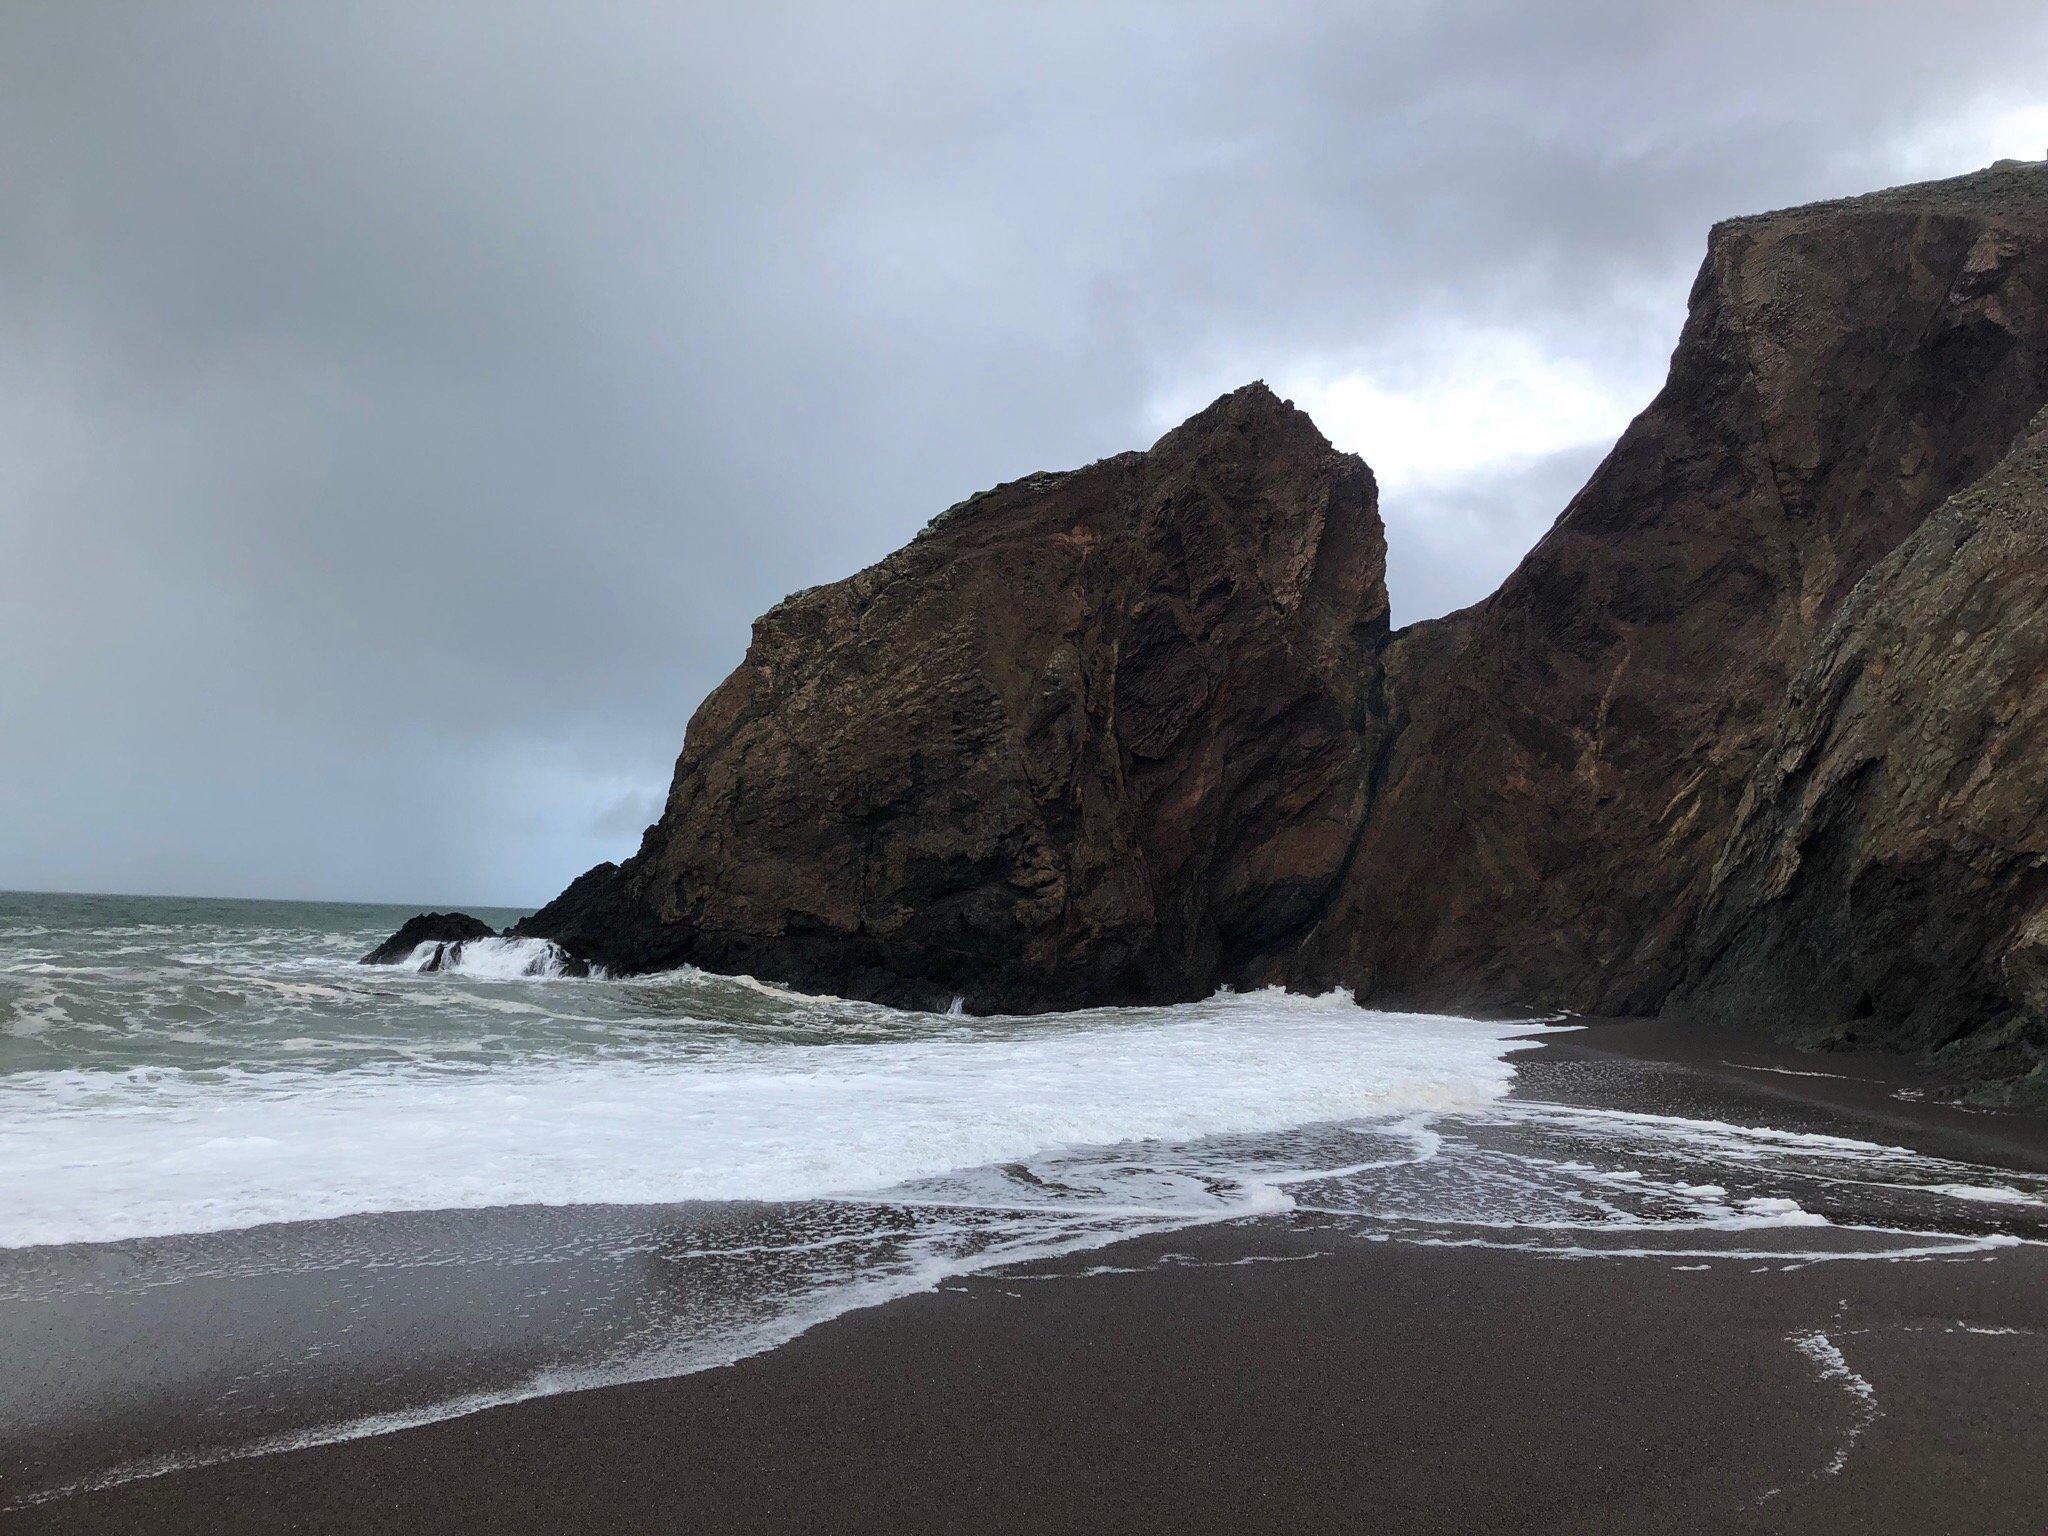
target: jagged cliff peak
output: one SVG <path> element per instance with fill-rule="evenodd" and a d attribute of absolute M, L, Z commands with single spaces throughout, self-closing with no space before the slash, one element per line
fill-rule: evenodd
<path fill-rule="evenodd" d="M 1166 433 L 1152 446 L 1155 452 L 1170 444 L 1221 431 L 1261 429 L 1298 434 L 1317 445 L 1328 447 L 1328 440 L 1306 412 L 1277 394 L 1264 380 L 1255 380 L 1220 396 Z"/>

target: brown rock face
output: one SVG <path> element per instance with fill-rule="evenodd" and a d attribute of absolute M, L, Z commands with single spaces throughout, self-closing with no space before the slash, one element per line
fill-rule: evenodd
<path fill-rule="evenodd" d="M 1934 1049 L 1966 1041 L 1978 1067 L 2017 1067 L 2048 1043 L 2048 412 L 1990 475 L 1946 504 L 1867 576 L 1845 602 L 1792 687 L 1771 739 L 1748 785 L 1673 1007 L 1696 1015 L 1791 1019 L 1814 1039 Z"/>
<path fill-rule="evenodd" d="M 1144 452 L 1003 485 L 950 509 L 905 549 L 850 579 L 793 596 L 759 621 L 746 660 L 692 719 L 665 812 L 632 860 L 592 871 L 520 928 L 611 966 L 635 969 L 686 961 L 886 1000 L 1007 1008 L 1204 995 L 1250 955 L 1281 945 L 1323 908 L 1357 820 L 1373 738 L 1371 707 L 1387 625 L 1383 538 L 1370 471 L 1329 446 L 1307 417 L 1256 384 L 1223 398 Z"/>
<path fill-rule="evenodd" d="M 1371 474 L 1260 385 L 1227 396 L 1145 452 L 998 487 L 953 509 L 904 550 L 849 580 L 794 596 L 759 622 L 747 659 L 692 720 L 666 810 L 633 859 L 593 870 L 518 929 L 623 970 L 688 961 L 841 992 L 924 1004 L 962 994 L 973 1010 L 1189 997 L 1223 982 L 1341 983 L 1412 1005 L 1656 1010 L 1683 978 L 1688 1006 L 1869 1016 L 1868 1033 L 1929 1044 L 2048 995 L 2048 917 L 2040 912 L 2040 826 L 2025 796 L 2043 777 L 2036 525 L 1941 505 L 1986 475 L 2048 397 L 2048 166 L 2005 164 L 1969 177 L 1730 222 L 1715 229 L 1665 387 L 1501 591 L 1467 611 L 1387 636 L 1382 540 Z"/>
<path fill-rule="evenodd" d="M 1466 612 L 1403 632 L 1387 656 L 1391 739 L 1345 888 L 1287 973 L 1304 981 L 1347 981 L 1378 997 L 1440 1007 L 1505 1001 L 1615 1013 L 1654 1010 L 1677 975 L 1687 931 L 1792 674 L 1849 589 L 1945 498 L 1986 472 L 2048 395 L 2048 166 L 2033 164 L 1723 224 L 1714 230 L 1667 383 L 1543 541 L 1494 596 Z"/>

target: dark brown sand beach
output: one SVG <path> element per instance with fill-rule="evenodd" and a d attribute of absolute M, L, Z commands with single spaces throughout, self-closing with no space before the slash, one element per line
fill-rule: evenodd
<path fill-rule="evenodd" d="M 830 1321 L 768 1354 L 678 1379 L 555 1396 L 349 1443 L 228 1461 L 8 1511 L 7 1531 L 1114 1531 L 1151 1530 L 2039 1532 L 2048 1524 L 2048 1252 L 2039 1243 L 1940 1259 L 1786 1263 L 1741 1258 L 1555 1258 L 1493 1249 L 1353 1241 L 1261 1219 L 1159 1236 L 984 1276 Z M 1639 1025 L 1612 1025 L 1555 1035 L 1524 1060 L 1520 1093 L 1822 1129 L 2009 1168 L 2048 1169 L 2048 1140 L 2039 1121 L 1914 1103 L 1908 1069 L 1862 1057 L 1796 1055 Z"/>

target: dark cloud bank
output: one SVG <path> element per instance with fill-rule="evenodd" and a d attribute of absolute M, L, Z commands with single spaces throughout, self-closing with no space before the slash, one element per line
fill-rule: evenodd
<path fill-rule="evenodd" d="M 2035 5 L 1037 6 L 100 5 L 64 0 L 0 16 L 0 298 L 0 885 L 488 902 L 540 900 L 592 860 L 625 852 L 656 805 L 690 709 L 742 653 L 750 618 L 791 589 L 844 575 L 897 545 L 940 508 L 991 482 L 1140 445 L 1218 391 L 1263 375 L 1382 469 L 1398 621 L 1473 601 L 1514 564 L 1658 380 L 1712 219 L 1959 169 L 2048 146 L 2048 20 Z"/>

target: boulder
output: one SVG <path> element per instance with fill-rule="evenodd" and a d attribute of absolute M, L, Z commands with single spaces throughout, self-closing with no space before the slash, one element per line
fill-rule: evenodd
<path fill-rule="evenodd" d="M 497 937 L 497 930 L 468 914 L 457 912 L 444 913 L 431 912 L 419 914 L 408 920 L 391 936 L 363 957 L 360 963 L 372 965 L 392 965 L 408 960 L 420 944 L 432 942 L 439 944 L 459 943 L 474 939 Z M 431 970 L 439 968 L 430 962 L 424 969 Z"/>

